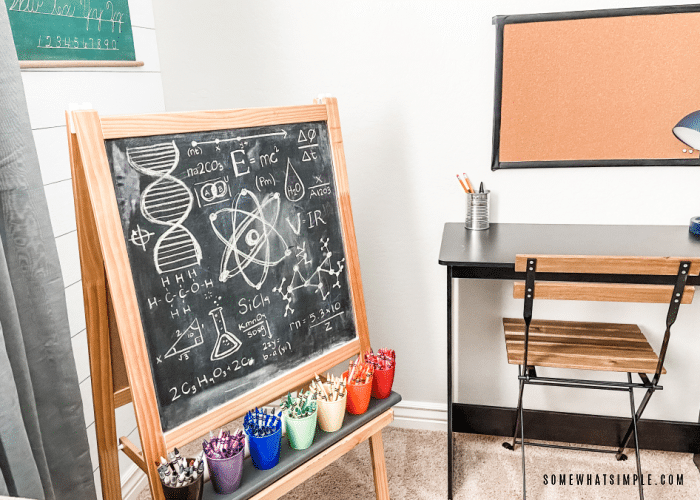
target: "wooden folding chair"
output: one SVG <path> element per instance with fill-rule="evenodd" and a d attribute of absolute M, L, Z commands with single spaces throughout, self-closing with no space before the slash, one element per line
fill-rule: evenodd
<path fill-rule="evenodd" d="M 518 365 L 519 394 L 513 442 L 502 445 L 512 451 L 517 443 L 522 445 L 523 498 L 526 498 L 525 463 L 525 445 L 615 453 L 618 460 L 626 460 L 625 449 L 633 433 L 638 477 L 642 477 L 637 430 L 637 424 L 653 393 L 664 388 L 658 384 L 661 374 L 665 373 L 664 362 L 670 338 L 670 329 L 676 319 L 680 304 L 692 302 L 694 287 L 686 285 L 687 275 L 698 275 L 700 259 L 628 257 L 517 255 L 515 271 L 526 273 L 526 281 L 514 283 L 514 298 L 524 298 L 523 319 L 503 319 L 508 362 Z M 523 406 L 523 391 L 525 384 L 623 391 L 629 392 L 632 421 L 617 450 L 606 450 L 529 442 L 524 439 Z M 532 320 L 533 299 L 655 303 L 669 303 L 665 332 L 659 355 L 655 353 L 637 325 L 564 321 Z M 545 377 L 537 376 L 536 366 L 627 373 L 627 382 Z M 635 409 L 633 388 L 644 388 L 646 392 L 639 406 Z M 640 375 L 641 383 L 632 383 L 632 373 Z M 639 496 L 644 499 L 642 484 L 639 480 Z"/>

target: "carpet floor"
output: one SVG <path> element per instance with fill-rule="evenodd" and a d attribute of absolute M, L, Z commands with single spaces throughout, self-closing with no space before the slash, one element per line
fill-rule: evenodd
<path fill-rule="evenodd" d="M 532 447 L 526 447 L 527 488 L 528 498 L 550 500 L 602 499 L 617 500 L 638 498 L 637 484 L 624 485 L 625 477 L 631 482 L 636 471 L 634 452 L 629 450 L 629 461 L 617 462 L 613 455 Z M 446 498 L 446 432 L 422 431 L 389 427 L 382 431 L 391 498 L 397 500 L 429 500 Z M 502 448 L 502 437 L 455 434 L 454 499 L 522 499 L 521 455 L 519 446 L 514 452 Z M 284 500 L 350 500 L 375 498 L 368 442 L 364 442 L 283 497 Z M 645 499 L 700 499 L 700 473 L 693 463 L 691 454 L 641 450 Z M 194 454 L 200 445 L 196 442 L 182 449 L 184 454 Z M 151 498 L 146 488 L 137 499 L 146 500 Z"/>

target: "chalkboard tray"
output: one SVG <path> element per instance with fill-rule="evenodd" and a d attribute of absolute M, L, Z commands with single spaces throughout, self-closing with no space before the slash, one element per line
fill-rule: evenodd
<path fill-rule="evenodd" d="M 218 500 L 241 500 L 250 498 L 303 464 L 357 430 L 401 401 L 401 396 L 393 391 L 388 398 L 381 400 L 371 399 L 368 411 L 361 415 L 354 415 L 346 413 L 342 429 L 332 433 L 327 433 L 317 428 L 313 443 L 307 450 L 292 450 L 287 438 L 283 436 L 280 457 L 280 462 L 275 468 L 263 471 L 256 469 L 249 457 L 244 460 L 242 481 L 239 489 L 230 494 L 217 494 L 214 490 L 211 481 L 204 484 L 203 499 Z"/>

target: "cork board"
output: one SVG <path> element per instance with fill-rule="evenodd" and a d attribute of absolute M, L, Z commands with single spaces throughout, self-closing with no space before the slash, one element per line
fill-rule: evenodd
<path fill-rule="evenodd" d="M 700 52 L 700 13 L 697 5 L 686 7 L 582 12 L 545 15 L 497 17 L 497 55 L 494 132 L 493 169 L 506 168 L 648 165 L 698 165 L 700 154 L 675 136 L 673 130 L 680 120 L 700 108 L 700 81 L 697 56 Z"/>

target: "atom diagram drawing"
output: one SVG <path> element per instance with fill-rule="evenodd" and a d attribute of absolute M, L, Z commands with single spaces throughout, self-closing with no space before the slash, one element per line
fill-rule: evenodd
<path fill-rule="evenodd" d="M 302 288 L 315 288 L 314 293 L 320 293 L 323 300 L 327 298 L 330 293 L 330 291 L 322 278 L 323 273 L 329 276 L 335 276 L 335 283 L 332 284 L 331 288 L 340 288 L 340 280 L 339 278 L 343 271 L 345 258 L 341 259 L 336 262 L 337 269 L 334 270 L 331 263 L 332 252 L 328 248 L 329 238 L 321 238 L 321 249 L 324 259 L 311 275 L 307 278 L 301 273 L 298 262 L 293 268 L 294 272 L 289 284 L 285 287 L 286 278 L 283 278 L 279 286 L 272 289 L 273 292 L 279 293 L 286 303 L 284 316 L 295 312 L 291 305 L 294 300 L 294 292 Z"/>
<path fill-rule="evenodd" d="M 267 277 L 268 270 L 278 264 L 291 253 L 285 240 L 275 228 L 280 208 L 280 193 L 266 196 L 261 203 L 253 192 L 243 189 L 234 199 L 232 207 L 219 210 L 210 215 L 210 224 L 217 237 L 225 246 L 221 262 L 219 281 L 224 282 L 240 274 L 249 286 L 259 290 Z M 230 231 L 230 236 L 226 237 L 224 226 Z"/>
<path fill-rule="evenodd" d="M 137 223 L 136 229 L 131 231 L 131 235 L 129 241 L 133 244 L 140 247 L 146 252 L 146 246 L 150 240 L 154 233 L 148 231 L 142 228 Z"/>

